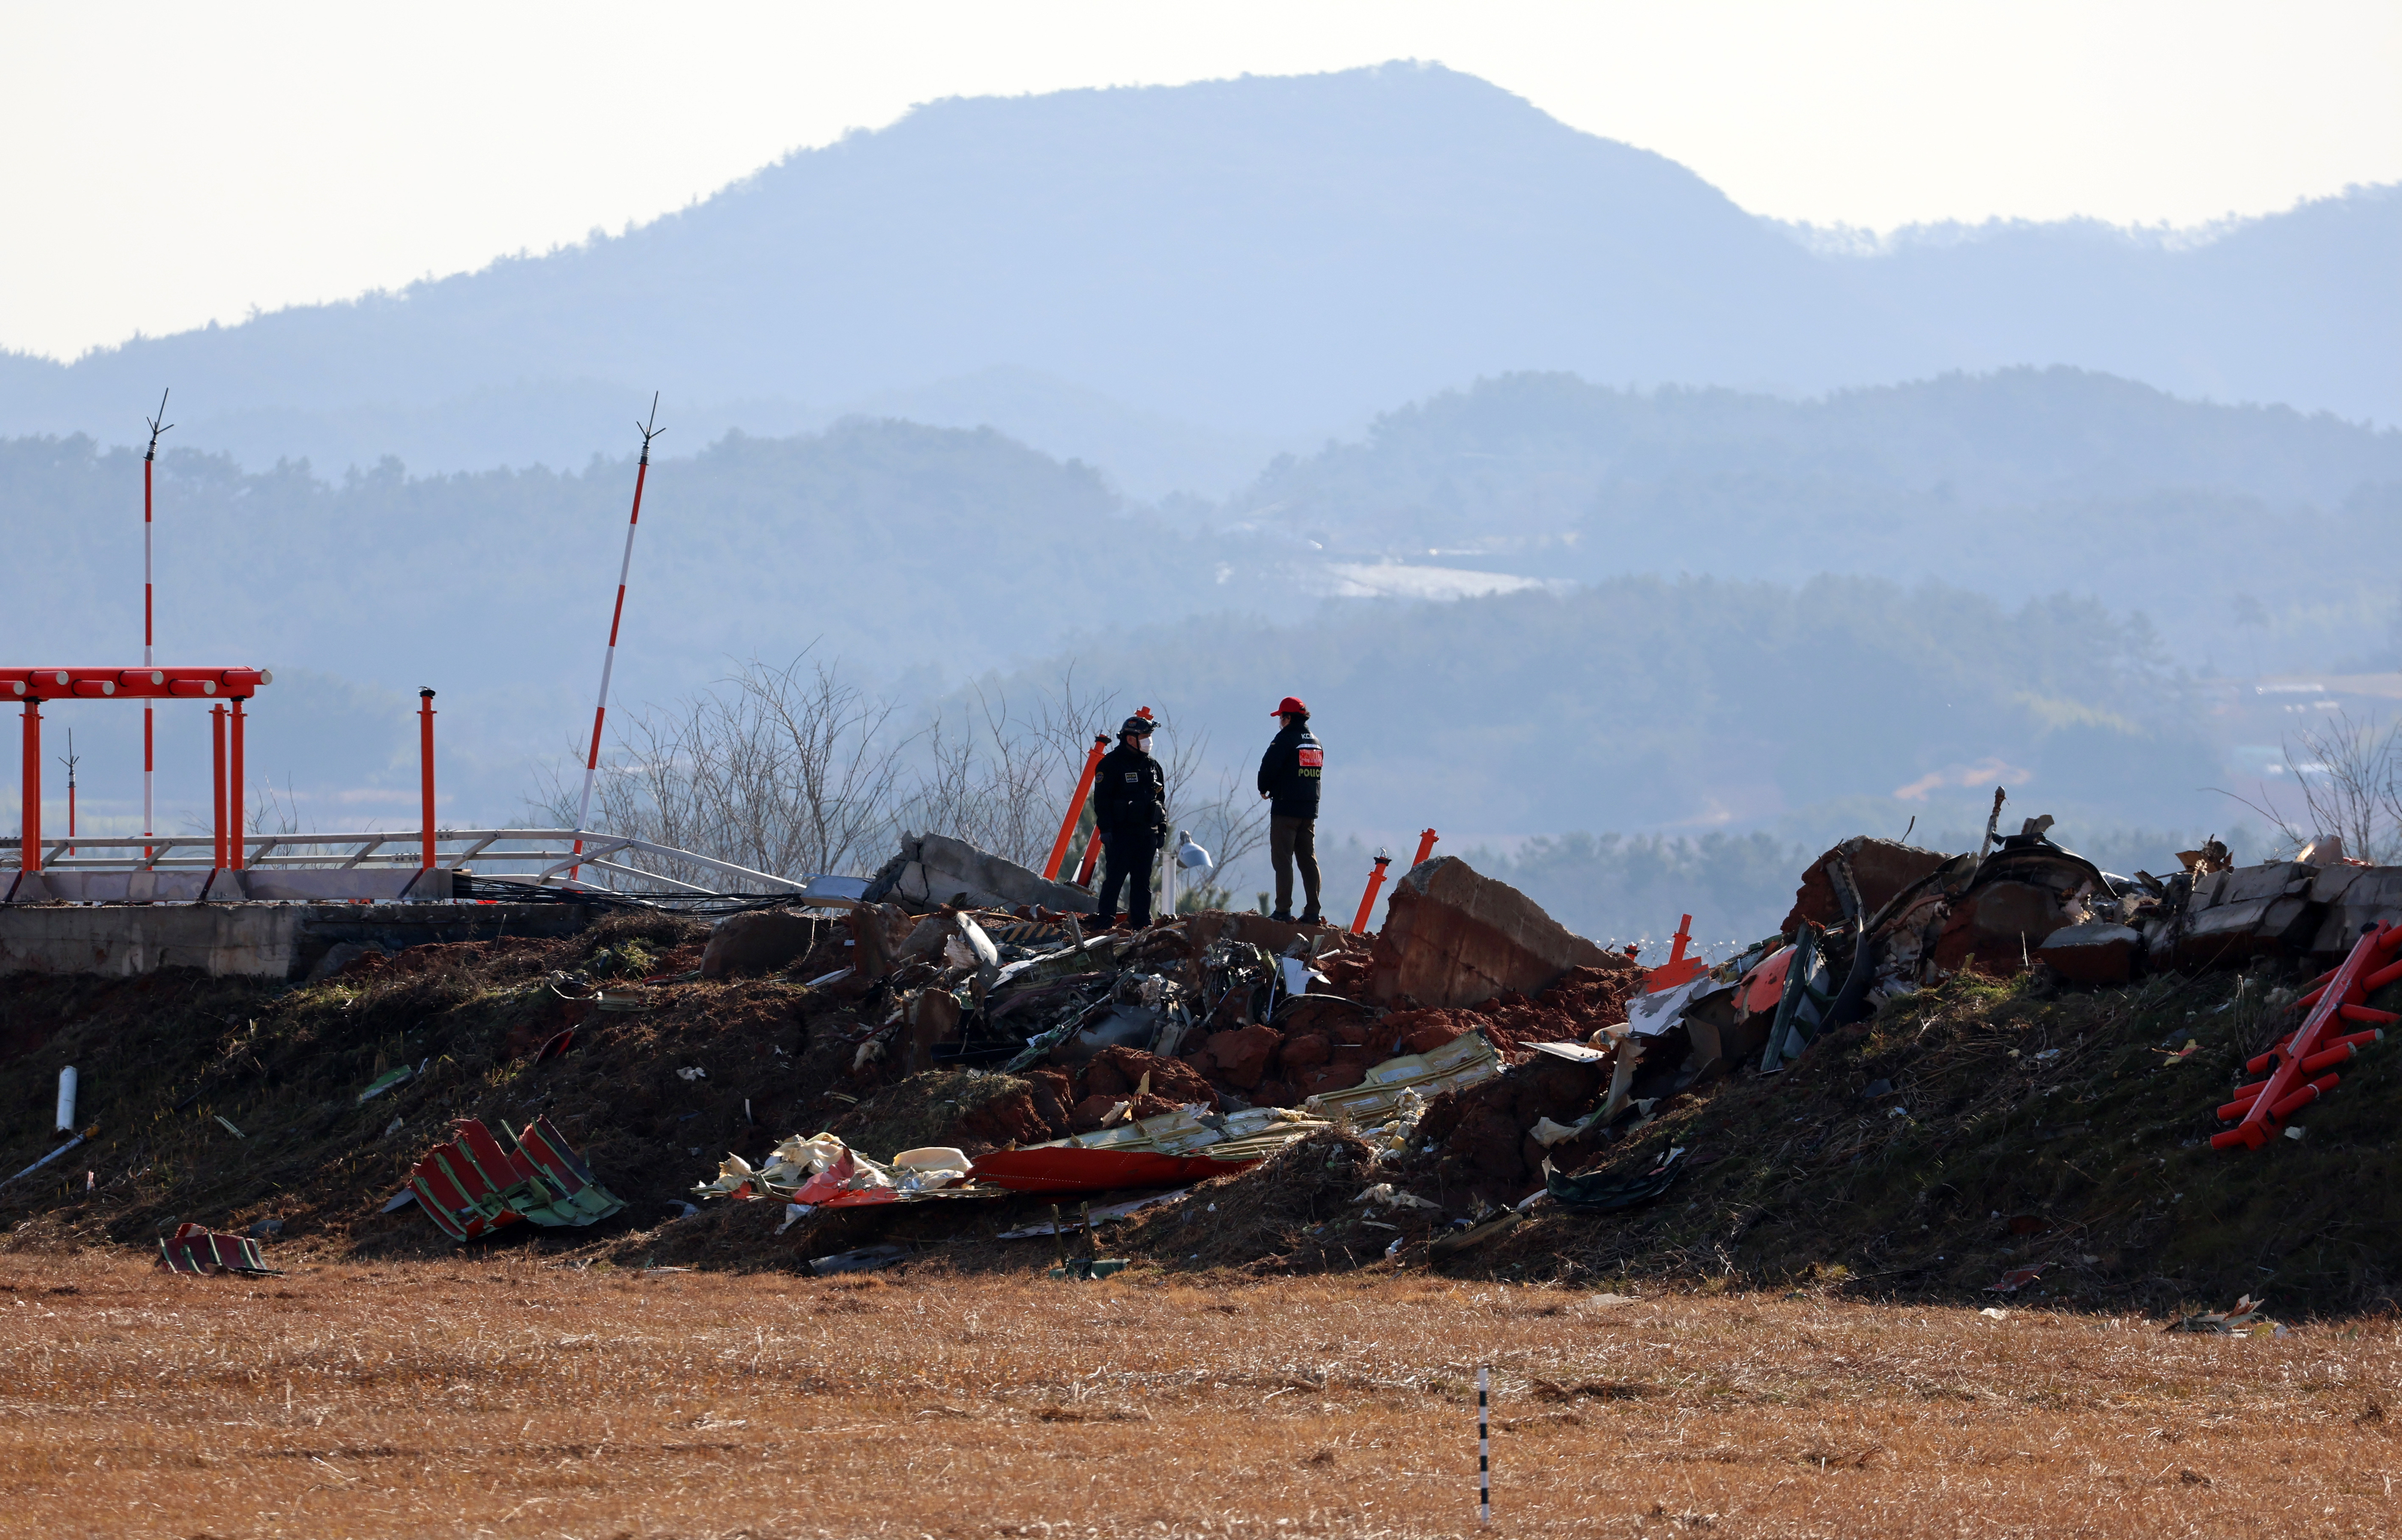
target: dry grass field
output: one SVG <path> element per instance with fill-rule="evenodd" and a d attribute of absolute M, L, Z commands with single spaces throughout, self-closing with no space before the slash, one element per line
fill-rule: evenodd
<path fill-rule="evenodd" d="M 1473 1368 L 1494 1366 L 1495 1533 L 1642 1535 L 2383 1535 L 2402 1531 L 2402 1421 L 2394 1319 L 2300 1324 L 2283 1339 L 2165 1335 L 2143 1319 L 1838 1302 L 1813 1297 L 1668 1295 L 1615 1303 L 1572 1290 L 1393 1276 L 1197 1286 L 1136 1278 L 1081 1285 L 929 1272 L 830 1279 L 558 1267 L 519 1250 L 448 1262 L 312 1267 L 272 1280 L 170 1278 L 117 1251 L 0 1258 L 0 1492 L 7 1532 L 46 1535 L 1422 1535 L 1474 1533 Z"/>

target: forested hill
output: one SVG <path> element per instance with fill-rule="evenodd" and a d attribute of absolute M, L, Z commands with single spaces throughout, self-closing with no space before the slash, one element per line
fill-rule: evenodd
<path fill-rule="evenodd" d="M 1497 378 L 1386 415 L 1360 438 L 1278 462 L 1211 516 L 1230 526 L 1298 530 L 1351 560 L 1390 557 L 1593 582 L 1627 572 L 1686 572 L 1797 581 L 1832 571 L 1943 581 L 2015 601 L 2067 589 L 2152 615 L 2181 659 L 2230 671 L 2325 667 L 2390 652 L 2402 534 L 2402 433 L 2283 409 L 2189 403 L 2122 379 L 2061 368 L 1960 376 L 1798 401 L 1725 391 L 1626 392 L 1556 374 Z"/>

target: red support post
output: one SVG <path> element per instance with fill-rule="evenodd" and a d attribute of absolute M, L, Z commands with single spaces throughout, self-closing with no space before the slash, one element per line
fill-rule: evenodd
<path fill-rule="evenodd" d="M 229 753 L 228 819 L 229 836 L 228 867 L 238 872 L 243 868 L 243 838 L 246 824 L 244 781 L 244 696 L 237 695 L 232 698 L 228 721 Z"/>
<path fill-rule="evenodd" d="M 436 693 L 429 687 L 421 690 L 421 870 L 432 870 L 435 864 L 435 791 L 434 751 L 434 700 Z"/>
<path fill-rule="evenodd" d="M 1411 862 L 1411 870 L 1427 860 L 1439 838 L 1437 832 L 1431 828 L 1422 831 L 1420 842 Z"/>
<path fill-rule="evenodd" d="M 1380 852 L 1374 859 L 1374 868 L 1350 930 L 1353 935 L 1364 934 L 1367 923 L 1387 874 L 1390 860 L 1389 855 Z"/>
<path fill-rule="evenodd" d="M 228 865 L 228 832 L 227 816 L 228 750 L 226 708 L 220 705 L 211 708 L 214 758 L 213 798 L 214 868 L 224 869 Z"/>
<path fill-rule="evenodd" d="M 40 830 L 41 763 L 39 697 L 27 698 L 23 706 L 22 798 L 21 834 L 21 868 L 24 873 L 36 873 L 41 870 Z"/>
<path fill-rule="evenodd" d="M 1042 873 L 1046 881 L 1056 881 L 1072 839 L 1073 833 L 1094 782 L 1097 766 L 1109 742 L 1106 735 L 1096 735 L 1074 792 Z"/>

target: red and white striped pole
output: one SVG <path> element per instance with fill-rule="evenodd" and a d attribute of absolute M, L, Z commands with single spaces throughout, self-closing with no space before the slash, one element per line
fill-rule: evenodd
<path fill-rule="evenodd" d="M 647 469 L 651 441 L 663 431 L 655 428 L 657 395 L 656 392 L 650 423 L 636 424 L 643 438 L 637 480 L 608 639 L 576 822 L 573 853 L 580 855 L 602 739 L 603 724 L 630 569 L 630 563 Z M 573 882 L 580 873 L 580 865 L 570 868 L 569 879 Z"/>
<path fill-rule="evenodd" d="M 75 853 L 74 839 L 76 833 L 76 768 L 78 757 L 74 751 L 71 727 L 67 733 L 68 751 L 62 761 L 67 771 L 68 809 L 69 820 L 68 835 L 70 843 L 66 847 L 66 854 L 72 857 Z"/>
<path fill-rule="evenodd" d="M 144 612 L 145 635 L 144 667 L 148 668 L 153 665 L 154 622 L 152 548 L 153 509 L 152 484 L 158 437 L 173 425 L 161 423 L 170 392 L 163 390 L 159 415 L 147 419 L 152 432 L 145 457 L 144 562 Z M 155 709 L 145 702 L 143 723 L 144 763 L 143 780 L 144 832 L 145 839 L 155 833 Z M 145 846 L 145 860 L 152 859 L 154 852 Z"/>

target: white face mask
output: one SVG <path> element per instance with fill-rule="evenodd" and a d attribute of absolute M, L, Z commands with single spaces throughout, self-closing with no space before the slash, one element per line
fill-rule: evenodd
<path fill-rule="evenodd" d="M 1147 754 L 1149 738 L 1133 735 L 1124 735 L 1121 739 L 1122 745 L 1139 753 Z"/>

